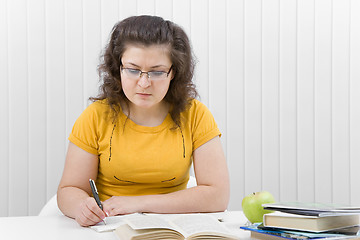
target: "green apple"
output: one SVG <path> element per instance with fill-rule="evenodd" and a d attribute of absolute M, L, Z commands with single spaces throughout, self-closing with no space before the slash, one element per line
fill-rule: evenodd
<path fill-rule="evenodd" d="M 262 222 L 263 220 L 263 216 L 264 214 L 272 212 L 273 211 L 265 210 L 263 209 L 262 204 L 269 203 L 274 203 L 275 201 L 273 195 L 267 191 L 262 191 L 260 192 L 256 192 L 249 195 L 243 198 L 242 203 L 242 209 L 246 217 L 251 223 L 255 223 Z"/>

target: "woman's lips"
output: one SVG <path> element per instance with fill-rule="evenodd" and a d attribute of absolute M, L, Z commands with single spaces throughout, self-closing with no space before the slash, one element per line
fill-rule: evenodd
<path fill-rule="evenodd" d="M 147 97 L 151 95 L 152 94 L 144 93 L 138 93 L 136 94 L 142 97 Z"/>

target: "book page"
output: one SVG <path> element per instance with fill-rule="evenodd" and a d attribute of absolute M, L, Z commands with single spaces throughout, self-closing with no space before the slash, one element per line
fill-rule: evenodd
<path fill-rule="evenodd" d="M 123 240 L 136 239 L 145 239 L 149 240 L 154 239 L 184 239 L 184 237 L 178 232 L 173 230 L 160 228 L 150 229 L 141 229 L 135 230 L 132 228 L 127 224 L 123 225 L 122 225 L 115 230 L 115 233 L 118 237 L 119 238 Z"/>
<path fill-rule="evenodd" d="M 172 214 L 162 216 L 162 215 L 135 214 L 127 217 L 123 220 L 134 230 L 138 231 L 142 231 L 138 233 L 140 234 L 147 230 L 154 230 L 156 232 L 160 232 L 165 233 L 164 229 L 168 229 L 179 233 L 186 238 L 191 237 L 195 235 L 203 235 L 204 237 L 208 237 L 212 235 L 216 236 L 227 237 L 230 239 L 237 239 L 227 228 L 218 221 L 215 217 L 204 214 Z"/>
<path fill-rule="evenodd" d="M 281 212 L 277 211 L 276 212 L 268 213 L 265 215 L 264 215 L 266 219 L 267 216 L 286 217 L 296 218 L 311 219 L 315 219 L 319 218 L 318 216 L 306 215 L 294 214 L 285 212 Z"/>
<path fill-rule="evenodd" d="M 142 214 L 135 214 L 133 215 L 128 217 L 124 220 L 131 228 L 135 230 L 146 229 L 153 229 L 160 228 L 171 229 L 176 231 L 177 229 L 173 226 L 166 220 L 158 216 L 154 216 Z"/>
<path fill-rule="evenodd" d="M 176 218 L 171 221 L 171 222 L 185 238 L 198 234 L 217 235 L 233 237 L 228 229 L 224 226 L 215 218 L 211 216 L 203 214 L 192 214 L 188 215 L 183 215 Z"/>
<path fill-rule="evenodd" d="M 124 219 L 125 218 L 129 216 L 134 215 L 132 214 L 128 215 L 121 215 L 108 217 L 105 219 L 106 223 L 106 226 L 102 221 L 97 224 L 93 226 L 90 226 L 90 228 L 98 232 L 101 232 L 112 231 L 116 229 L 118 227 L 125 224 Z"/>

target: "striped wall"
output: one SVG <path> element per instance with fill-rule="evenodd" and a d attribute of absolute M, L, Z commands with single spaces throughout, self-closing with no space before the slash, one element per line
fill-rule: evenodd
<path fill-rule="evenodd" d="M 101 50 L 104 46 L 114 23 L 128 16 L 138 14 L 155 14 L 174 21 L 184 27 L 191 39 L 198 62 L 195 80 L 202 100 L 212 111 L 223 134 L 222 141 L 226 154 L 231 177 L 231 193 L 230 210 L 240 210 L 242 197 L 254 191 L 268 190 L 280 201 L 313 201 L 360 204 L 360 58 L 360 0 L 112 0 L 0 0 L 0 216 L 36 215 L 47 200 L 55 193 L 61 175 L 68 142 L 67 138 L 75 120 L 88 104 L 87 98 L 96 94 L 98 86 L 96 68 Z"/>

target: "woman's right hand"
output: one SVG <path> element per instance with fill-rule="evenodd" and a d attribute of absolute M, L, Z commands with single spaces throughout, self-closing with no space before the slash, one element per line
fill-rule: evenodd
<path fill-rule="evenodd" d="M 97 179 L 98 167 L 98 156 L 87 152 L 74 144 L 70 142 L 69 145 L 63 173 L 58 189 L 57 196 L 57 202 L 60 210 L 67 216 L 73 218 L 82 226 L 87 226 L 94 225 L 101 221 L 105 216 L 104 212 L 98 207 L 94 198 L 90 197 L 91 193 L 91 188 L 89 183 L 89 179 Z"/>
<path fill-rule="evenodd" d="M 96 202 L 94 198 L 90 197 L 87 197 L 81 202 L 77 212 L 75 216 L 75 220 L 82 226 L 91 226 L 96 224 L 103 220 L 106 216 L 104 212 L 100 209 Z"/>

